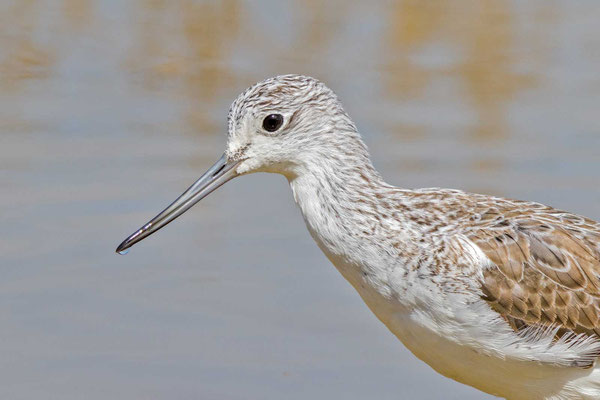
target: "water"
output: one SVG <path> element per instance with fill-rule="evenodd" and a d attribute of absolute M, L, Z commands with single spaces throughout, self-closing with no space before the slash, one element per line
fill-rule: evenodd
<path fill-rule="evenodd" d="M 125 250 L 118 251 L 118 254 L 123 255 L 125 255 L 129 253 L 129 249 L 125 249 Z"/>
<path fill-rule="evenodd" d="M 0 398 L 121 399 L 235 399 L 376 398 L 473 399 L 492 398 L 438 375 L 408 352 L 371 313 L 321 253 L 308 234 L 284 178 L 271 175 L 244 176 L 226 184 L 172 224 L 140 243 L 128 257 L 118 257 L 113 250 L 123 238 L 154 216 L 199 177 L 224 150 L 227 109 L 234 98 L 249 85 L 270 75 L 299 72 L 321 78 L 337 92 L 368 143 L 375 163 L 388 182 L 407 187 L 443 186 L 544 202 L 600 220 L 598 173 L 600 78 L 600 5 L 596 2 L 539 1 L 453 2 L 340 2 L 148 1 L 125 2 L 65 0 L 61 1 L 0 1 L 0 274 L 0 355 Z"/>

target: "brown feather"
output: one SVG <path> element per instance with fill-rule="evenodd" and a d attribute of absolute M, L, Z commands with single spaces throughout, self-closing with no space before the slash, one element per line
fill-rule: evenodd
<path fill-rule="evenodd" d="M 482 297 L 517 330 L 529 326 L 558 326 L 560 336 L 570 331 L 600 337 L 600 260 L 597 241 L 600 236 L 600 227 L 591 220 L 547 208 L 546 213 L 534 212 L 524 213 L 522 209 L 517 213 L 502 210 L 497 203 L 493 212 L 484 212 L 478 226 L 469 232 L 468 236 L 485 254 L 494 265 L 483 270 Z M 503 215 L 501 225 L 499 217 Z"/>

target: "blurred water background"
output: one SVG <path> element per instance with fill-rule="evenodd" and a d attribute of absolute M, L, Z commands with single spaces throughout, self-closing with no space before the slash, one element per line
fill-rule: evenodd
<path fill-rule="evenodd" d="M 600 4 L 596 1 L 302 1 L 184 1 L 1 0 L 0 15 L 0 399 L 304 399 L 308 398 L 381 399 L 477 399 L 492 398 L 441 376 L 410 354 L 372 314 L 311 241 L 283 177 L 259 174 L 232 181 L 167 228 L 134 248 L 127 257 L 113 252 L 122 239 L 163 208 L 218 158 L 224 149 L 227 109 L 239 92 L 260 79 L 282 73 L 302 73 L 320 78 L 337 92 L 371 148 L 375 164 L 390 183 L 407 187 L 440 186 L 539 201 L 600 220 Z"/>

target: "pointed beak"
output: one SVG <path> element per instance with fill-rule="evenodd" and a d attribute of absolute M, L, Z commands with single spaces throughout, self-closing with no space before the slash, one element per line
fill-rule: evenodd
<path fill-rule="evenodd" d="M 122 242 L 117 248 L 116 252 L 123 254 L 132 246 L 154 233 L 174 220 L 189 209 L 195 204 L 222 185 L 238 175 L 235 171 L 235 167 L 239 164 L 241 160 L 235 161 L 228 161 L 224 154 L 216 163 L 170 205 L 164 210 Z"/>

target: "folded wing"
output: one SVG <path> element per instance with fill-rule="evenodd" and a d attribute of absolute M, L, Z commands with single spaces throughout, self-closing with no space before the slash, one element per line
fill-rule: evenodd
<path fill-rule="evenodd" d="M 483 298 L 517 331 L 534 327 L 557 327 L 557 340 L 564 335 L 582 334 L 600 339 L 600 230 L 597 223 L 591 220 L 549 208 L 511 215 L 510 210 L 494 209 L 484 212 L 467 237 L 481 249 L 494 265 L 483 269 L 483 281 L 482 286 Z"/>

